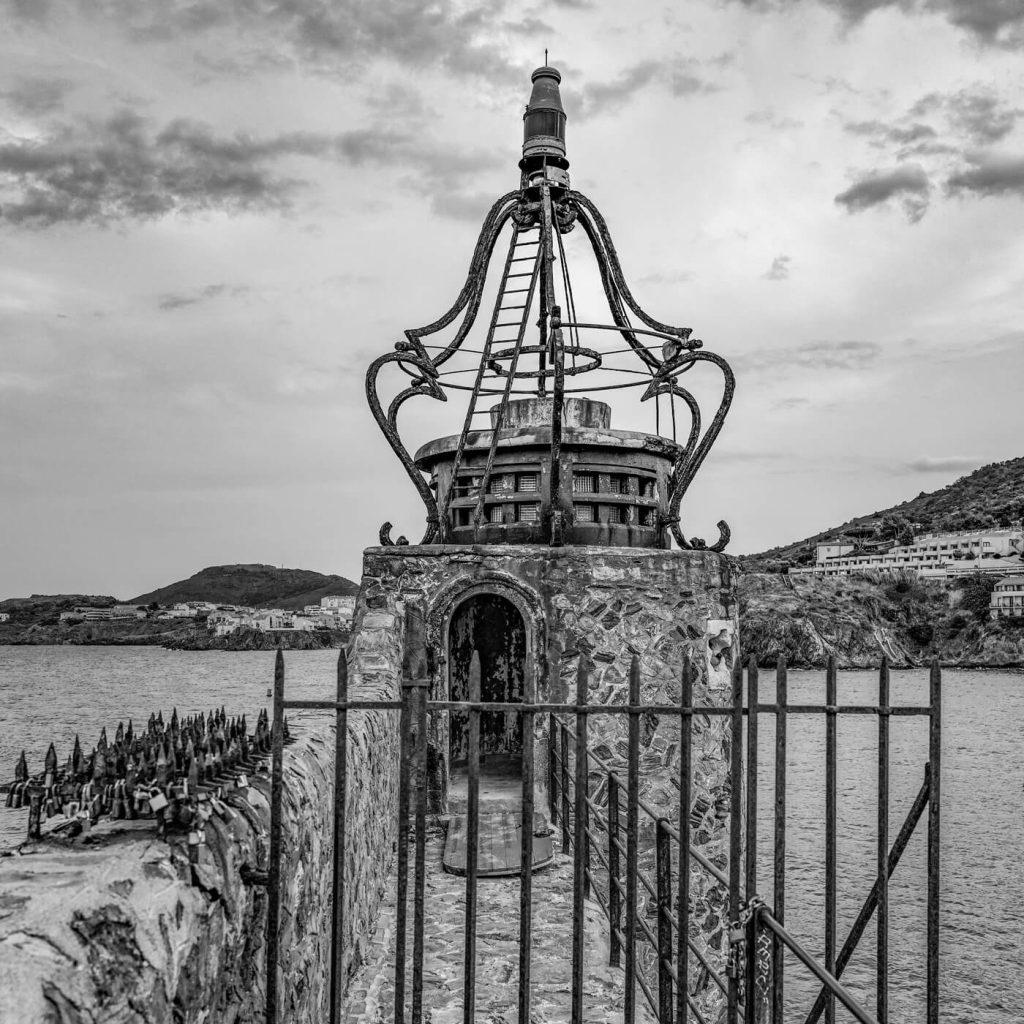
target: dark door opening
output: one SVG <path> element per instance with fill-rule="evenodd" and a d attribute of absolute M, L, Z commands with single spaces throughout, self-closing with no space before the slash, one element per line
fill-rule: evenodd
<path fill-rule="evenodd" d="M 449 629 L 449 670 L 450 698 L 454 701 L 469 700 L 469 669 L 473 651 L 479 652 L 481 667 L 481 699 L 485 702 L 519 702 L 523 701 L 526 654 L 526 632 L 522 616 L 512 602 L 496 594 L 485 593 L 472 596 L 459 605 L 452 618 Z M 482 771 L 520 771 L 523 738 L 521 715 L 514 712 L 486 712 L 481 715 L 480 732 L 481 737 L 480 758 Z M 453 768 L 464 767 L 467 761 L 468 715 L 453 711 L 450 724 L 450 762 Z"/>

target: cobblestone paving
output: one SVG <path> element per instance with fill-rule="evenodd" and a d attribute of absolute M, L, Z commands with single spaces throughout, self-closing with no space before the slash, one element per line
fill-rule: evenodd
<path fill-rule="evenodd" d="M 439 825 L 428 832 L 427 847 L 424 985 L 424 1019 L 432 1024 L 462 1024 L 463 949 L 465 879 L 444 872 L 441 865 L 445 830 Z M 553 864 L 533 874 L 533 936 L 531 1021 L 535 1024 L 566 1024 L 570 1019 L 572 929 L 572 858 L 556 851 Z M 519 878 L 480 879 L 478 891 L 476 1020 L 484 1024 L 517 1024 Z M 350 989 L 348 1024 L 389 1024 L 393 1019 L 394 973 L 395 878 L 391 876 L 370 957 Z M 623 971 L 608 966 L 607 922 L 598 903 L 586 903 L 585 1024 L 611 1024 L 622 1019 Z M 653 1020 L 638 988 L 637 1015 L 638 1024 L 650 1024 Z M 412 955 L 412 904 L 410 898 L 408 962 Z M 409 894 L 411 898 L 413 852 L 410 848 Z"/>

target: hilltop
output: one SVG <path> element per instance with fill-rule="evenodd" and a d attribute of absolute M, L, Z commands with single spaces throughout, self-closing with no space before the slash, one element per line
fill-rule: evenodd
<path fill-rule="evenodd" d="M 868 547 L 904 543 L 915 533 L 967 530 L 1009 525 L 1024 518 L 1024 457 L 987 465 L 932 493 L 922 492 L 913 498 L 888 508 L 863 515 L 799 541 L 755 554 L 741 556 L 737 559 L 742 569 L 749 571 L 783 571 L 791 565 L 802 565 L 813 561 L 815 544 L 844 536 L 856 537 Z"/>
<path fill-rule="evenodd" d="M 197 601 L 258 607 L 273 607 L 287 609 L 299 609 L 309 604 L 318 604 L 321 598 L 330 595 L 349 596 L 357 593 L 359 585 L 340 575 L 326 575 L 310 570 L 280 568 L 263 564 L 237 564 L 207 567 L 189 578 L 132 598 L 129 603 L 170 605 L 180 602 Z"/>

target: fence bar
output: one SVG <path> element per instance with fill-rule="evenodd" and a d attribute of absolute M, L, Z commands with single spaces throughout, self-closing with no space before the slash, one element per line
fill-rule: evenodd
<path fill-rule="evenodd" d="M 672 896 L 671 877 L 671 858 L 670 837 L 664 828 L 665 820 L 660 818 L 656 826 L 656 870 L 658 922 L 657 933 L 658 973 L 658 1021 L 668 1024 L 672 1016 L 673 997 L 671 968 L 672 952 L 672 923 L 670 917 Z"/>
<path fill-rule="evenodd" d="M 689 852 L 691 825 L 692 751 L 692 714 L 694 671 L 692 662 L 688 654 L 684 659 L 680 702 L 679 851 L 677 912 L 678 916 L 676 1018 L 677 1024 L 686 1024 L 688 1013 L 687 1000 L 689 996 L 689 973 L 688 969 L 690 862 Z"/>
<path fill-rule="evenodd" d="M 617 775 L 609 770 L 607 777 L 608 803 L 608 861 L 609 883 L 610 965 L 618 967 L 621 962 L 621 921 L 622 901 L 620 889 L 621 870 L 620 865 L 620 812 L 619 795 L 620 785 Z"/>
<path fill-rule="evenodd" d="M 587 757 L 587 715 L 577 712 L 575 724 L 575 790 L 573 900 L 572 977 L 572 1001 L 571 1016 L 572 1024 L 583 1024 L 584 975 L 584 891 L 587 886 L 585 875 L 588 865 L 588 832 L 589 824 L 587 814 L 588 778 Z M 590 665 L 581 656 L 577 668 L 576 702 L 581 706 L 587 703 Z"/>
<path fill-rule="evenodd" d="M 760 907 L 757 911 L 757 921 L 759 926 L 768 927 L 821 982 L 828 987 L 850 1013 L 862 1024 L 881 1024 L 860 1006 L 850 992 L 820 966 L 795 938 L 777 921 L 766 908 Z"/>
<path fill-rule="evenodd" d="M 741 659 L 737 657 L 733 666 L 731 719 L 730 812 L 729 899 L 729 920 L 731 928 L 738 925 L 740 914 L 740 896 L 742 844 L 742 782 L 743 702 L 743 668 Z M 739 996 L 739 978 L 731 948 L 727 1000 L 727 1024 L 738 1024 Z"/>
<path fill-rule="evenodd" d="M 930 767 L 926 765 L 924 781 L 888 855 L 888 875 L 892 876 L 929 802 L 931 778 Z M 841 977 L 863 934 L 877 905 L 880 881 L 876 879 L 855 920 L 832 969 L 826 968 L 837 979 Z M 826 1006 L 826 996 L 831 1002 L 831 995 L 824 987 L 819 994 L 804 1024 L 816 1024 Z"/>
<path fill-rule="evenodd" d="M 339 708 L 335 716 L 334 850 L 333 855 L 332 949 L 330 984 L 330 1024 L 340 1024 L 344 992 L 343 955 L 345 948 L 344 925 L 345 869 L 347 773 L 347 709 Z M 343 647 L 338 656 L 336 693 L 339 704 L 347 703 L 348 687 L 347 653 Z"/>
<path fill-rule="evenodd" d="M 786 868 L 787 713 L 788 691 L 788 676 L 785 655 L 779 657 L 776 669 L 776 703 L 778 707 L 776 719 L 775 756 L 774 875 L 773 883 L 774 899 L 774 915 L 781 925 L 785 924 Z M 784 947 L 775 937 L 772 944 L 772 1024 L 784 1024 Z"/>
<path fill-rule="evenodd" d="M 758 667 L 752 655 L 747 664 L 747 733 L 745 863 L 745 891 L 748 901 L 757 891 L 757 800 L 758 778 L 758 722 L 759 684 Z M 755 939 L 757 931 L 751 927 L 748 931 L 746 955 L 746 978 L 744 1002 L 746 1024 L 757 1024 L 757 1001 L 755 994 L 757 960 Z"/>
<path fill-rule="evenodd" d="M 480 712 L 475 709 L 469 712 L 468 731 L 467 792 L 467 823 L 465 913 L 463 1014 L 464 1024 L 474 1024 L 475 1020 L 476 917 L 477 911 L 477 882 L 479 835 L 479 768 Z M 469 692 L 471 701 L 479 701 L 481 690 L 481 669 L 479 652 L 474 650 L 472 654 L 469 673 Z"/>
<path fill-rule="evenodd" d="M 421 1024 L 423 1016 L 422 998 L 423 992 L 425 905 L 426 831 L 426 764 L 427 742 L 426 685 L 424 683 L 417 687 L 415 694 L 416 720 L 416 739 L 414 773 L 415 813 L 415 858 L 413 995 L 412 1024 Z"/>
<path fill-rule="evenodd" d="M 941 736 L 941 672 L 937 659 L 931 664 L 930 679 L 930 701 L 932 709 L 929 731 L 929 762 L 928 843 L 927 866 L 928 878 L 927 913 L 927 1024 L 939 1024 L 939 974 L 940 824 Z"/>
<path fill-rule="evenodd" d="M 518 1002 L 519 1024 L 530 1024 L 532 935 L 532 887 L 534 815 L 535 713 L 529 709 L 522 712 L 522 778 L 520 876 L 520 942 Z M 535 675 L 527 670 L 524 688 L 524 701 L 532 705 L 536 697 Z M 567 761 L 567 757 L 563 757 L 563 766 Z M 563 748 L 563 754 L 567 754 L 567 748 Z"/>
<path fill-rule="evenodd" d="M 568 757 L 569 753 L 569 741 L 568 726 L 560 720 L 559 724 L 560 744 L 560 775 L 561 821 L 562 838 L 561 845 L 562 853 L 567 855 L 570 845 L 570 813 Z"/>
<path fill-rule="evenodd" d="M 283 704 L 285 679 L 283 652 L 278 647 L 275 658 L 273 701 L 271 782 L 271 813 L 269 847 L 267 893 L 268 897 L 266 970 L 267 974 L 265 1019 L 267 1024 L 276 1024 L 278 1019 L 279 933 L 280 909 L 280 878 L 282 827 L 284 716 Z"/>
<path fill-rule="evenodd" d="M 412 725 L 411 688 L 405 684 L 408 677 L 407 664 L 403 664 L 402 709 L 400 717 L 400 742 L 396 880 L 397 884 L 395 938 L 395 997 L 394 1014 L 395 1024 L 405 1024 L 405 979 L 408 887 L 408 849 L 411 737 Z M 408 660 L 408 644 L 402 661 Z"/>
<path fill-rule="evenodd" d="M 626 894 L 626 950 L 624 1016 L 625 1024 L 634 1024 L 636 1011 L 636 985 L 637 981 L 636 960 L 638 840 L 639 760 L 639 735 L 640 729 L 639 710 L 630 710 L 628 721 L 627 821 Z M 638 655 L 633 654 L 629 671 L 629 700 L 632 707 L 639 708 L 640 698 L 640 668 Z"/>
<path fill-rule="evenodd" d="M 527 711 L 539 713 L 574 714 L 578 709 L 576 705 L 567 703 L 505 702 L 486 702 L 485 710 L 520 713 Z M 650 704 L 637 707 L 616 704 L 614 711 L 624 713 L 634 711 L 659 715 L 676 715 L 679 707 L 674 704 Z M 347 710 L 401 710 L 400 700 L 359 700 L 347 702 Z M 287 709 L 320 710 L 337 710 L 337 700 L 296 700 L 286 700 L 283 706 Z M 930 717 L 932 709 L 927 705 L 898 705 L 889 707 L 890 716 Z M 874 716 L 878 712 L 877 704 L 843 705 L 837 707 L 838 713 Z M 469 711 L 469 701 L 438 701 L 430 701 L 430 711 Z M 788 714 L 827 714 L 826 705 L 790 703 L 787 708 Z M 695 713 L 712 717 L 732 716 L 732 707 L 716 705 L 694 706 Z M 760 703 L 756 709 L 763 713 L 774 713 L 778 710 L 774 703 Z"/>
<path fill-rule="evenodd" d="M 835 708 L 837 701 L 837 668 L 835 656 L 829 656 L 826 674 L 826 704 L 830 709 L 826 714 L 826 798 L 825 821 L 825 911 L 824 966 L 826 971 L 835 976 L 836 925 L 837 899 L 836 876 L 837 822 L 837 715 Z M 835 1024 L 835 999 L 831 990 L 827 990 L 827 1001 L 825 1006 L 826 1024 Z"/>
<path fill-rule="evenodd" d="M 549 713 L 548 720 L 548 769 L 547 774 L 548 806 L 550 823 L 554 825 L 557 821 L 557 792 L 556 745 L 557 741 L 556 720 L 554 713 Z"/>
<path fill-rule="evenodd" d="M 890 681 L 888 659 L 883 655 L 879 676 L 878 745 L 877 867 L 878 871 L 878 883 L 876 977 L 876 1015 L 882 1024 L 886 1024 L 888 1017 L 888 860 L 889 850 L 888 827 L 889 803 L 889 722 Z"/>

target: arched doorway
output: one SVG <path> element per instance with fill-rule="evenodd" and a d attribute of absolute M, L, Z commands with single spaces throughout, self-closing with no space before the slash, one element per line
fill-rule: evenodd
<path fill-rule="evenodd" d="M 481 699 L 485 702 L 523 702 L 526 673 L 526 629 L 521 613 L 511 601 L 495 593 L 484 592 L 471 595 L 457 606 L 451 617 L 448 633 L 448 667 L 450 700 L 469 700 L 469 667 L 474 649 L 479 653 L 481 666 Z M 481 715 L 481 773 L 519 774 L 523 740 L 521 715 L 513 712 L 486 712 Z M 460 712 L 452 712 L 449 733 L 450 763 L 454 772 L 467 763 L 468 716 Z"/>

